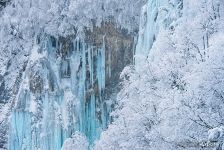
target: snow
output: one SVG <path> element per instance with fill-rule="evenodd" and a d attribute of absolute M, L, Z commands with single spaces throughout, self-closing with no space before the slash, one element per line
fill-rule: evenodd
<path fill-rule="evenodd" d="M 75 149 L 80 150 L 88 150 L 88 142 L 86 138 L 81 134 L 77 132 L 72 136 L 72 138 L 65 139 L 67 140 L 65 141 L 61 150 L 71 150 L 75 148 Z"/>
<path fill-rule="evenodd" d="M 32 64 L 38 60 L 39 60 L 47 56 L 45 51 L 45 53 L 40 53 L 40 47 L 38 45 L 34 45 L 32 51 L 31 49 L 30 61 L 31 59 L 30 63 Z"/>
<path fill-rule="evenodd" d="M 36 113 L 37 109 L 37 103 L 34 99 L 33 97 L 30 103 L 30 106 L 29 111 L 33 113 Z"/>
<path fill-rule="evenodd" d="M 208 135 L 208 140 L 212 142 L 217 142 L 223 140 L 224 140 L 223 137 L 224 139 L 224 127 L 216 127 L 218 128 L 214 128 L 208 131 L 209 137 Z"/>

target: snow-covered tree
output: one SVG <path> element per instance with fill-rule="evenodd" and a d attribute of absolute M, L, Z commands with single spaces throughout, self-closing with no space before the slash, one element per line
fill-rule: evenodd
<path fill-rule="evenodd" d="M 70 138 L 66 139 L 66 140 L 63 145 L 62 150 L 70 150 L 74 149 L 81 150 L 88 150 L 88 142 L 84 135 L 80 134 L 82 133 L 77 132 Z"/>
<path fill-rule="evenodd" d="M 134 147 L 134 149 L 153 149 L 157 150 L 161 149 L 165 150 L 172 149 L 210 149 L 211 145 L 207 144 L 208 130 L 223 124 L 223 87 L 222 83 L 223 72 L 222 68 L 224 55 L 222 51 L 223 47 L 223 17 L 221 13 L 224 9 L 222 1 L 217 1 L 211 0 L 205 1 L 183 0 L 183 14 L 177 17 L 173 17 L 175 13 L 180 12 L 180 10 L 174 12 L 170 11 L 165 19 L 165 23 L 169 20 L 173 20 L 168 24 L 168 28 L 161 28 L 153 45 L 150 50 L 146 49 L 148 56 L 146 60 L 143 60 L 145 65 L 138 66 L 138 70 L 126 69 L 124 77 L 128 79 L 124 81 L 123 88 L 118 96 L 118 106 L 113 115 L 115 120 L 102 135 L 101 139 L 96 145 L 96 149 L 102 149 L 111 146 L 111 149 L 129 149 Z"/>

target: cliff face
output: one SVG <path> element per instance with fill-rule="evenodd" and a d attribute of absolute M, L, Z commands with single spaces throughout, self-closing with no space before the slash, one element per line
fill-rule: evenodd
<path fill-rule="evenodd" d="M 116 24 L 109 22 L 111 23 L 105 23 L 100 27 L 94 27 L 92 32 L 89 30 L 85 31 L 87 35 L 85 39 L 86 43 L 94 43 L 95 46 L 98 47 L 101 45 L 105 44 L 105 63 L 106 67 L 105 72 L 106 76 L 105 85 L 106 83 L 105 94 L 105 98 L 108 99 L 110 98 L 112 93 L 116 93 L 120 89 L 116 88 L 119 83 L 120 74 L 124 67 L 133 63 L 134 58 L 133 58 L 135 47 L 135 41 L 134 34 L 128 33 L 127 30 L 121 29 L 116 28 Z"/>
<path fill-rule="evenodd" d="M 86 29 L 84 39 L 78 36 L 62 37 L 57 38 L 45 35 L 36 36 L 36 43 L 32 50 L 25 70 L 21 78 L 22 81 L 18 91 L 18 95 L 16 98 L 15 107 L 11 117 L 9 139 L 8 145 L 10 150 L 35 149 L 39 148 L 44 150 L 51 149 L 57 150 L 61 148 L 65 140 L 70 137 L 77 131 L 84 133 L 91 144 L 99 137 L 101 131 L 107 128 L 110 118 L 109 114 L 113 106 L 114 101 L 109 98 L 114 93 L 118 87 L 119 75 L 124 67 L 132 63 L 133 57 L 134 37 L 124 30 L 118 28 L 112 23 L 105 23 L 100 27 L 94 27 L 92 31 Z"/>
<path fill-rule="evenodd" d="M 129 33 L 128 32 L 128 31 L 124 29 L 116 28 L 116 25 L 112 23 L 102 23 L 104 24 L 100 27 L 95 27 L 93 28 L 93 32 L 89 31 L 87 31 L 87 35 L 86 40 L 87 43 L 94 43 L 95 46 L 99 46 L 103 44 L 103 40 L 105 42 L 106 58 L 106 62 L 107 66 L 106 73 L 107 81 L 105 82 L 108 82 L 113 79 L 114 79 L 115 82 L 119 80 L 119 76 L 124 67 L 133 62 L 133 54 L 135 47 L 135 43 L 133 34 Z"/>

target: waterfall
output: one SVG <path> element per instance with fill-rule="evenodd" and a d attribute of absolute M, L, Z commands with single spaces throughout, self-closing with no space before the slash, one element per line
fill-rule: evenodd
<path fill-rule="evenodd" d="M 91 144 L 97 138 L 98 138 L 101 131 L 106 127 L 109 120 L 109 114 L 108 109 L 103 102 L 105 86 L 105 44 L 103 40 L 102 45 L 98 47 L 86 43 L 82 40 L 78 38 L 70 40 L 61 41 L 52 37 L 45 37 L 44 42 L 38 44 L 39 46 L 31 51 L 31 56 L 28 68 L 25 73 L 25 79 L 21 87 L 16 107 L 12 114 L 9 144 L 9 150 L 35 149 L 40 148 L 44 150 L 51 149 L 57 150 L 61 149 L 63 143 L 66 138 L 70 137 L 73 132 L 77 130 L 85 134 Z"/>
<path fill-rule="evenodd" d="M 162 29 L 168 28 L 173 21 L 174 18 L 170 17 L 175 10 L 179 9 L 180 6 L 182 6 L 183 2 L 182 0 L 175 0 L 171 2 L 172 1 L 164 0 L 148 0 L 147 5 L 143 6 L 141 14 L 139 32 L 138 41 L 136 46 L 135 55 L 135 66 L 138 71 L 143 65 L 144 67 L 144 62 L 146 61 L 148 54 L 153 45 L 153 44 L 156 40 L 159 33 Z M 177 15 L 182 15 L 180 14 L 174 14 Z"/>

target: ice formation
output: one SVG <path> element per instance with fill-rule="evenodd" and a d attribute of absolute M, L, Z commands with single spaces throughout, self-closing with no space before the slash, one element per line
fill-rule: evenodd
<path fill-rule="evenodd" d="M 161 14 L 159 8 L 166 3 L 167 3 L 166 0 L 150 0 L 142 9 L 140 25 L 138 41 L 136 48 L 136 54 L 135 59 L 136 69 L 137 67 L 142 65 L 141 62 L 143 62 L 145 60 L 149 50 L 150 50 L 153 44 L 153 43 L 156 39 L 157 34 L 159 31 L 160 26 L 164 17 L 164 14 Z"/>
<path fill-rule="evenodd" d="M 172 24 L 173 20 L 181 16 L 181 12 L 180 12 L 183 6 L 183 0 L 175 0 L 171 1 L 165 0 L 149 0 L 146 5 L 142 8 L 140 23 L 138 40 L 135 52 L 135 65 L 137 70 L 143 65 L 149 52 L 157 38 L 159 32 L 164 29 L 170 28 L 170 24 Z"/>
<path fill-rule="evenodd" d="M 50 149 L 59 150 L 62 146 L 65 139 L 70 137 L 76 130 L 83 132 L 88 138 L 91 144 L 99 135 L 101 130 L 105 128 L 109 119 L 109 113 L 110 109 L 102 102 L 105 88 L 105 47 L 104 43 L 99 47 L 87 44 L 79 38 L 69 41 L 68 39 L 62 42 L 55 38 L 46 36 L 45 39 L 37 39 L 37 45 L 41 45 L 33 49 L 27 69 L 24 75 L 17 102 L 16 108 L 13 112 L 11 118 L 11 123 L 9 145 L 9 150 L 36 149 L 40 148 L 44 150 Z"/>

